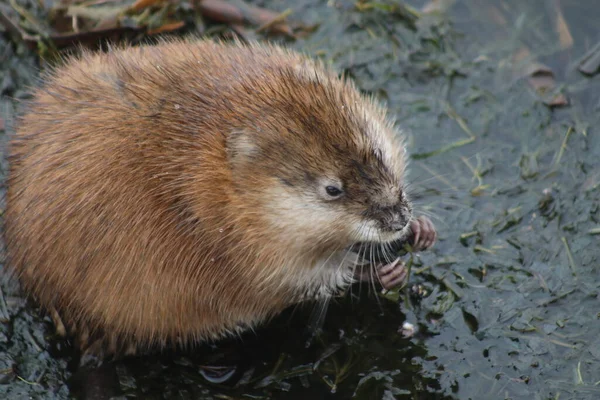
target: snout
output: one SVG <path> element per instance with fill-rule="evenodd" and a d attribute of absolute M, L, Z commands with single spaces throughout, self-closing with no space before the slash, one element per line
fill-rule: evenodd
<path fill-rule="evenodd" d="M 391 207 L 387 208 L 382 208 L 379 218 L 380 225 L 382 230 L 390 232 L 397 232 L 403 230 L 407 225 L 410 219 L 410 211 L 405 207 Z"/>
<path fill-rule="evenodd" d="M 403 229 L 404 229 L 408 222 L 409 221 L 402 216 L 402 215 L 398 214 L 394 214 L 388 224 L 388 230 L 393 231 L 399 231 Z"/>

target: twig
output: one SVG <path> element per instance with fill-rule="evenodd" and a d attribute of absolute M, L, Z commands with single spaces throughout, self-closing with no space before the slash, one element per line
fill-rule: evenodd
<path fill-rule="evenodd" d="M 259 33 L 271 27 L 280 23 L 285 22 L 285 19 L 292 13 L 292 9 L 288 8 L 288 9 L 284 11 L 269 21 L 258 27 L 254 32 Z"/>
<path fill-rule="evenodd" d="M 567 254 L 569 262 L 569 264 L 573 272 L 573 275 L 577 276 L 577 270 L 575 262 L 569 246 L 567 241 L 565 237 L 561 237 L 561 239 L 565 247 Z"/>
<path fill-rule="evenodd" d="M 554 167 L 556 167 L 560 162 L 566 148 L 569 136 L 573 131 L 573 127 L 569 127 L 566 133 L 558 153 L 556 159 L 554 163 Z"/>
<path fill-rule="evenodd" d="M 451 143 L 436 150 L 428 152 L 422 153 L 413 154 L 412 157 L 414 159 L 423 159 L 428 158 L 432 156 L 441 154 L 449 151 L 466 145 L 471 143 L 475 141 L 475 136 L 470 138 L 461 140 Z"/>
<path fill-rule="evenodd" d="M 9 315 L 7 304 L 2 290 L 0 287 L 0 322 L 6 322 L 10 320 L 10 313 Z"/>

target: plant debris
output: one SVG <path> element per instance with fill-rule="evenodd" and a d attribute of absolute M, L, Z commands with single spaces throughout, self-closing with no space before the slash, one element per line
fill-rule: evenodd
<path fill-rule="evenodd" d="M 522 47 L 514 56 L 514 72 L 517 76 L 526 78 L 530 86 L 543 103 L 551 107 L 558 107 L 567 106 L 569 102 L 566 96 L 556 84 L 554 73 L 549 67 L 533 60 L 528 49 Z"/>
<path fill-rule="evenodd" d="M 132 3 L 126 0 L 106 0 L 102 1 L 72 0 L 58 1 L 44 10 L 49 16 L 48 21 L 39 21 L 28 10 L 21 6 L 14 0 L 10 0 L 10 4 L 0 4 L 0 22 L 11 35 L 27 44 L 32 49 L 50 47 L 59 49 L 79 44 L 86 46 L 94 46 L 103 41 L 139 40 L 145 36 L 181 31 L 188 27 L 195 27 L 196 31 L 202 33 L 206 30 L 204 21 L 224 24 L 243 39 L 247 39 L 246 26 L 253 27 L 255 34 L 281 35 L 290 38 L 314 28 L 288 22 L 291 10 L 279 13 L 251 5 L 242 0 L 138 0 Z"/>
<path fill-rule="evenodd" d="M 600 229 L 599 100 L 597 25 L 600 9 L 583 2 L 560 0 L 430 0 L 409 1 L 377 0 L 323 1 L 262 0 L 249 6 L 268 10 L 268 17 L 258 18 L 239 2 L 100 0 L 71 2 L 54 0 L 0 0 L 0 115 L 10 133 L 20 99 L 37 76 L 39 57 L 24 45 L 24 36 L 38 52 L 48 51 L 56 34 L 71 35 L 74 42 L 95 30 L 116 27 L 115 35 L 137 39 L 162 34 L 202 33 L 206 35 L 286 40 L 287 44 L 319 58 L 351 77 L 362 91 L 384 100 L 403 132 L 412 158 L 408 190 L 415 201 L 415 213 L 431 215 L 441 236 L 433 249 L 411 257 L 411 280 L 407 288 L 380 293 L 371 286 L 353 285 L 345 296 L 335 297 L 328 305 L 308 303 L 289 310 L 239 339 L 157 355 L 145 355 L 113 363 L 121 398 L 211 399 L 332 397 L 358 400 L 416 398 L 456 399 L 521 398 L 597 400 L 600 396 L 600 327 L 598 270 Z M 0 281 L 0 398 L 68 399 L 74 395 L 71 365 L 78 361 L 69 342 L 54 338 L 50 320 L 24 298 L 16 285 Z M 308 36 L 291 19 L 300 19 L 321 25 Z M 288 25 L 297 41 L 287 41 L 288 35 L 272 29 L 281 24 Z M 60 8 L 62 12 L 49 17 L 48 11 Z M 413 14 L 415 3 L 423 6 Z"/>
<path fill-rule="evenodd" d="M 578 70 L 585 75 L 592 76 L 600 72 L 600 43 L 598 43 L 584 55 L 580 61 L 578 66 Z"/>

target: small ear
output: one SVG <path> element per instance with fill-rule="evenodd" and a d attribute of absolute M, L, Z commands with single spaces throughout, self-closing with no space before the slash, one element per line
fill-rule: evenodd
<path fill-rule="evenodd" d="M 226 139 L 226 146 L 228 161 L 233 166 L 243 165 L 252 159 L 254 155 L 258 152 L 258 148 L 250 134 L 243 131 L 231 131 Z"/>

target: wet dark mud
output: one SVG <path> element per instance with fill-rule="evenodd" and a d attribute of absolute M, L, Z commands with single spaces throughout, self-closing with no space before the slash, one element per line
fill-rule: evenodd
<path fill-rule="evenodd" d="M 67 341 L 56 340 L 50 320 L 25 298 L 14 281 L 2 280 L 0 303 L 0 399 L 66 399 L 76 395 L 89 398 L 196 399 L 600 399 L 600 79 L 593 68 L 594 47 L 600 40 L 597 29 L 600 12 L 594 1 L 523 1 L 462 0 L 434 3 L 448 6 L 442 13 L 409 13 L 395 2 L 314 1 L 267 1 L 254 3 L 280 12 L 292 6 L 292 16 L 320 26 L 313 34 L 289 44 L 330 62 L 355 80 L 361 89 L 385 101 L 404 132 L 411 155 L 411 190 L 420 211 L 432 216 L 441 237 L 434 249 L 413 258 L 411 285 L 399 293 L 376 294 L 367 287 L 355 287 L 347 297 L 333 300 L 321 325 L 311 304 L 290 310 L 264 327 L 235 341 L 123 360 L 93 372 L 77 369 L 77 357 Z M 33 52 L 0 32 L 0 105 L 3 139 L 12 128 L 18 99 L 27 97 L 26 86 L 34 82 L 39 63 Z M 417 332 L 407 339 L 405 321 L 415 326 Z M 420 11 L 429 2 L 413 1 L 406 3 Z M 585 74 L 578 68 L 585 60 Z"/>

